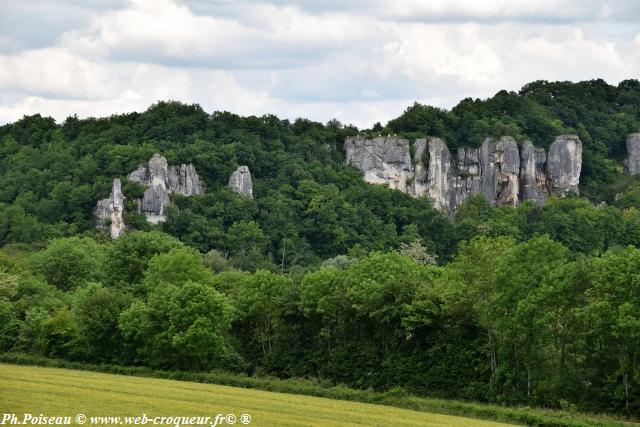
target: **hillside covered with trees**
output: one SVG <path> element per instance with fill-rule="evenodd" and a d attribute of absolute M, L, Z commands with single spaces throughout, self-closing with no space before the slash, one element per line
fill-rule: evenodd
<path fill-rule="evenodd" d="M 625 136 L 640 131 L 640 81 L 627 79 L 616 86 L 595 80 L 584 82 L 533 82 L 517 93 L 503 91 L 486 100 L 465 99 L 449 111 L 415 103 L 395 120 L 363 130 L 331 120 L 326 125 L 299 118 L 293 122 L 272 116 L 242 117 L 226 112 L 206 113 L 200 106 L 161 101 L 144 112 L 89 119 L 67 118 L 62 124 L 36 114 L 0 128 L 0 349 L 89 362 L 147 366 L 157 369 L 204 370 L 221 369 L 249 374 L 315 378 L 333 384 L 465 399 L 620 413 L 640 418 L 640 179 L 624 173 Z M 472 197 L 452 217 L 436 211 L 428 200 L 363 182 L 360 171 L 345 165 L 342 144 L 347 136 L 380 133 L 416 138 L 428 135 L 443 138 L 450 147 L 479 145 L 485 137 L 507 135 L 545 147 L 559 134 L 576 133 L 584 143 L 580 198 L 550 199 L 544 206 L 493 207 L 480 196 Z M 202 196 L 174 197 L 165 223 L 151 226 L 137 210 L 134 202 L 145 190 L 125 175 L 159 152 L 172 164 L 193 163 L 207 188 Z M 121 177 L 126 198 L 125 220 L 132 230 L 114 242 L 96 229 L 92 209 L 108 194 L 114 177 Z M 248 165 L 254 178 L 254 199 L 243 198 L 225 186 L 237 165 Z"/>

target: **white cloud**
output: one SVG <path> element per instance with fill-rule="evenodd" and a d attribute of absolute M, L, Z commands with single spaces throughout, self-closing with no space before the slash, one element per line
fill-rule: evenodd
<path fill-rule="evenodd" d="M 371 43 L 371 34 L 367 32 L 360 18 L 353 18 L 342 14 L 317 16 L 306 14 L 291 6 L 278 7 L 264 4 L 252 6 L 244 6 L 240 9 L 242 20 L 210 16 L 197 16 L 187 7 L 169 0 L 130 0 L 128 8 L 103 14 L 92 20 L 88 28 L 67 32 L 61 37 L 62 44 L 67 48 L 82 54 L 117 60 L 133 60 L 154 62 L 181 67 L 190 66 L 205 66 L 221 68 L 267 68 L 297 65 L 324 55 L 330 50 L 351 47 L 359 40 Z"/>
<path fill-rule="evenodd" d="M 508 20 L 575 20 L 592 19 L 598 17 L 605 17 L 610 13 L 606 2 L 586 0 L 493 0 L 489 1 L 465 0 L 450 1 L 446 0 L 432 0 L 428 1 L 414 0 L 399 0 L 392 2 L 388 2 L 386 9 L 389 15 L 408 18 L 441 18 Z"/>
<path fill-rule="evenodd" d="M 302 116 L 325 122 L 332 118 L 366 127 L 396 116 L 415 100 L 449 108 L 464 97 L 488 97 L 501 89 L 515 90 L 531 80 L 574 80 L 603 78 L 612 83 L 640 75 L 640 35 L 633 19 L 639 15 L 632 1 L 562 0 L 487 0 L 481 1 L 357 0 L 353 2 L 308 0 L 296 2 L 274 0 L 248 1 L 107 0 L 90 3 L 75 1 L 68 6 L 46 0 L 35 0 L 54 15 L 41 22 L 43 33 L 52 35 L 43 46 L 43 38 L 17 32 L 0 25 L 0 123 L 38 112 L 60 119 L 77 112 L 80 116 L 103 115 L 144 109 L 161 98 L 201 104 L 207 111 L 228 110 L 242 114 L 274 113 L 291 119 Z M 27 20 L 29 8 L 11 0 L 13 17 Z M 50 26 L 67 7 L 75 18 Z"/>
<path fill-rule="evenodd" d="M 0 56 L 0 90 L 8 92 L 19 92 L 27 95 L 34 94 L 66 98 L 100 99 L 109 97 L 115 88 L 112 74 L 108 71 L 106 66 L 96 62 L 84 59 L 56 46 L 55 48 L 49 48 L 25 51 L 14 55 Z"/>

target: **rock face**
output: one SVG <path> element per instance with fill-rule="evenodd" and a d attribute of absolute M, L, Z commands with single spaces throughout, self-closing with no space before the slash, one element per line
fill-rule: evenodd
<path fill-rule="evenodd" d="M 143 196 L 140 207 L 145 214 L 148 222 L 155 224 L 165 220 L 165 209 L 170 204 L 169 194 L 180 194 L 186 196 L 204 194 L 204 188 L 192 164 L 183 164 L 179 166 L 169 166 L 165 157 L 156 153 L 149 161 L 148 166 L 140 166 L 126 177 L 130 180 L 148 187 Z"/>
<path fill-rule="evenodd" d="M 451 169 L 451 155 L 447 147 L 441 139 L 433 138 L 428 143 L 429 163 L 427 171 L 427 178 L 426 194 L 431 200 L 434 206 L 438 209 L 448 211 L 454 207 L 455 201 L 453 197 L 453 183 Z"/>
<path fill-rule="evenodd" d="M 156 153 L 150 160 L 147 166 L 140 165 L 136 170 L 128 174 L 127 178 L 131 181 L 147 187 L 142 198 L 137 201 L 140 212 L 144 212 L 148 222 L 155 224 L 165 220 L 165 209 L 170 204 L 169 194 L 180 194 L 186 196 L 204 194 L 204 187 L 192 164 L 183 164 L 179 166 L 169 166 L 165 157 Z M 126 230 L 122 215 L 124 208 L 124 198 L 122 194 L 120 179 L 114 179 L 113 189 L 109 198 L 99 201 L 94 212 L 97 220 L 97 228 L 105 230 L 106 225 L 110 223 L 110 234 L 112 239 L 116 239 Z"/>
<path fill-rule="evenodd" d="M 365 181 L 377 184 L 384 184 L 417 197 L 427 196 L 438 210 L 454 213 L 468 196 L 475 193 L 483 194 L 490 203 L 497 206 L 509 205 L 516 206 L 523 200 L 532 201 L 541 206 L 550 195 L 564 197 L 571 191 L 577 193 L 582 162 L 582 144 L 576 135 L 561 135 L 551 144 L 548 155 L 541 148 L 536 148 L 528 141 L 523 142 L 521 150 L 513 137 L 503 137 L 498 140 L 486 139 L 480 148 L 459 148 L 454 156 L 443 141 L 437 138 L 417 139 L 413 145 L 413 160 L 411 154 L 411 145 L 408 140 L 396 138 L 348 138 L 345 142 L 346 162 L 363 171 Z M 638 146 L 640 155 L 640 140 Z"/>
<path fill-rule="evenodd" d="M 549 186 L 550 194 L 564 197 L 570 191 L 578 193 L 578 189 L 582 163 L 582 143 L 576 135 L 563 135 L 557 137 L 550 147 L 547 157 L 547 179 Z"/>
<path fill-rule="evenodd" d="M 538 206 L 543 205 L 549 193 L 549 189 L 547 184 L 546 165 L 546 154 L 544 149 L 534 147 L 530 141 L 526 141 L 522 143 L 521 158 L 521 168 L 520 172 L 521 188 L 521 195 L 523 200 L 529 200 L 534 201 Z"/>
<path fill-rule="evenodd" d="M 410 154 L 410 144 L 408 139 L 378 137 L 373 139 L 348 138 L 344 144 L 347 162 L 363 171 L 367 182 L 379 184 L 388 184 L 390 188 L 397 189 L 404 192 L 408 192 L 407 184 L 409 180 L 413 178 L 414 172 Z"/>
<path fill-rule="evenodd" d="M 628 157 L 625 163 L 629 174 L 634 175 L 640 173 L 640 133 L 633 133 L 628 136 L 626 142 Z"/>
<path fill-rule="evenodd" d="M 109 231 L 111 238 L 115 240 L 123 234 L 125 230 L 125 226 L 123 218 L 124 206 L 124 197 L 121 188 L 121 181 L 117 178 L 113 180 L 112 190 L 108 198 L 98 201 L 96 208 L 94 212 L 97 220 L 97 228 L 105 231 Z"/>
<path fill-rule="evenodd" d="M 233 173 L 229 178 L 228 187 L 241 195 L 249 198 L 253 198 L 252 181 L 250 172 L 247 166 L 239 166 Z"/>

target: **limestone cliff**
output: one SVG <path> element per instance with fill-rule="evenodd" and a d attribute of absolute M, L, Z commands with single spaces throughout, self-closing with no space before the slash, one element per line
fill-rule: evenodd
<path fill-rule="evenodd" d="M 640 133 L 633 133 L 627 136 L 626 145 L 628 157 L 625 163 L 629 174 L 634 175 L 640 173 Z"/>
<path fill-rule="evenodd" d="M 347 138 L 344 144 L 347 162 L 362 170 L 367 182 L 379 184 L 386 184 L 391 188 L 405 192 L 409 192 L 407 185 L 414 175 L 414 168 L 411 160 L 409 139 L 377 137 L 373 139 L 355 138 Z"/>
<path fill-rule="evenodd" d="M 499 206 L 505 205 L 516 206 L 523 200 L 530 200 L 541 206 L 549 195 L 564 197 L 571 191 L 577 193 L 582 162 L 582 146 L 578 136 L 561 135 L 550 145 L 548 156 L 544 149 L 536 148 L 528 141 L 523 142 L 521 150 L 513 138 L 505 136 L 496 141 L 488 137 L 479 148 L 459 148 L 453 156 L 444 141 L 437 138 L 419 139 L 413 144 L 414 154 L 412 159 L 410 141 L 399 138 L 347 138 L 344 145 L 347 163 L 363 170 L 365 182 L 384 184 L 417 197 L 427 196 L 437 209 L 450 213 L 455 212 L 468 196 L 475 193 L 483 194 L 491 204 Z M 424 164 L 425 154 L 428 154 L 428 164 Z"/>
<path fill-rule="evenodd" d="M 249 198 L 253 198 L 253 193 L 252 180 L 250 172 L 247 166 L 239 166 L 233 173 L 229 178 L 228 187 L 234 191 L 244 196 Z"/>
<path fill-rule="evenodd" d="M 112 190 L 108 198 L 98 201 L 94 212 L 97 222 L 97 228 L 109 232 L 112 239 L 116 239 L 122 235 L 125 230 L 125 226 L 123 218 L 124 208 L 124 197 L 121 188 L 121 181 L 117 178 L 113 180 Z"/>

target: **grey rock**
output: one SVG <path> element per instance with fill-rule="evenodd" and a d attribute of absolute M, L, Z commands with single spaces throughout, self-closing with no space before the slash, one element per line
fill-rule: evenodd
<path fill-rule="evenodd" d="M 414 146 L 415 152 L 413 162 L 413 184 L 408 186 L 408 192 L 415 197 L 426 196 L 428 189 L 428 165 L 424 165 L 423 158 L 424 160 L 425 153 L 428 153 L 428 144 L 426 139 L 419 139 L 415 141 Z"/>
<path fill-rule="evenodd" d="M 165 157 L 157 153 L 155 153 L 149 161 L 148 166 L 149 176 L 151 183 L 155 180 L 163 181 L 168 188 L 169 181 L 169 169 L 167 161 Z"/>
<path fill-rule="evenodd" d="M 482 178 L 480 174 L 480 162 L 479 157 L 480 153 L 479 149 L 469 148 L 458 148 L 457 153 L 457 169 L 455 172 L 454 184 L 455 190 L 455 207 L 461 205 L 468 196 L 473 193 L 479 193 L 482 185 Z"/>
<path fill-rule="evenodd" d="M 427 195 L 435 208 L 443 211 L 450 212 L 455 208 L 454 188 L 453 177 L 451 169 L 451 155 L 445 143 L 440 138 L 431 138 L 428 143 L 429 157 Z"/>
<path fill-rule="evenodd" d="M 164 221 L 165 217 L 164 214 L 166 207 L 170 204 L 169 193 L 164 181 L 157 179 L 151 182 L 151 184 L 144 193 L 141 203 L 141 210 L 147 216 L 147 220 L 151 223 L 156 223 Z"/>
<path fill-rule="evenodd" d="M 178 178 L 178 183 L 176 187 L 172 192 L 186 196 L 199 195 L 204 194 L 204 187 L 193 165 L 191 164 L 181 164 L 176 170 Z"/>
<path fill-rule="evenodd" d="M 405 192 L 409 192 L 407 184 L 413 179 L 414 174 L 410 151 L 410 142 L 406 139 L 381 137 L 370 139 L 359 137 L 347 138 L 344 145 L 347 163 L 363 171 L 365 181 L 374 184 L 386 184 L 391 188 Z"/>
<path fill-rule="evenodd" d="M 629 174 L 634 175 L 640 173 L 640 133 L 633 133 L 629 134 L 626 140 L 626 146 L 628 157 L 625 163 L 627 167 Z"/>
<path fill-rule="evenodd" d="M 239 166 L 233 173 L 229 178 L 228 187 L 234 191 L 246 197 L 253 198 L 252 181 L 250 172 L 248 166 Z"/>
<path fill-rule="evenodd" d="M 502 137 L 496 144 L 494 155 L 494 163 L 496 168 L 495 177 L 496 180 L 494 198 L 488 200 L 495 200 L 495 205 L 506 205 L 517 206 L 519 202 L 519 192 L 520 186 L 519 182 L 520 164 L 520 153 L 516 141 L 510 137 Z"/>
<path fill-rule="evenodd" d="M 578 187 L 582 164 L 582 144 L 577 135 L 561 135 L 556 138 L 549 148 L 547 159 L 547 178 L 550 194 L 560 197 L 565 197 L 568 192 L 575 192 L 577 195 L 579 191 Z"/>
<path fill-rule="evenodd" d="M 183 164 L 179 166 L 169 166 L 165 157 L 156 152 L 149 161 L 148 166 L 140 166 L 128 175 L 128 179 L 147 187 L 140 203 L 140 208 L 147 218 L 148 222 L 155 224 L 165 220 L 165 210 L 170 203 L 169 194 L 179 194 L 188 196 L 204 194 L 204 187 L 193 165 L 189 164 Z"/>
<path fill-rule="evenodd" d="M 145 185 L 149 182 L 149 171 L 146 166 L 140 165 L 136 170 L 132 172 L 127 175 L 127 179 L 130 181 Z"/>
<path fill-rule="evenodd" d="M 141 210 L 146 216 L 148 221 L 154 224 L 165 220 L 164 212 L 166 208 L 170 203 L 169 195 L 171 183 L 169 179 L 169 168 L 166 158 L 156 153 L 150 160 L 148 166 L 148 181 L 145 183 L 148 187 L 142 198 L 141 205 Z"/>
<path fill-rule="evenodd" d="M 536 148 L 529 140 L 522 143 L 520 176 L 521 186 L 521 195 L 522 199 L 532 201 L 539 206 L 543 205 L 549 194 L 546 171 L 546 154 L 544 149 Z"/>
<path fill-rule="evenodd" d="M 124 208 L 124 197 L 122 192 L 120 179 L 117 178 L 113 180 L 112 190 L 108 198 L 98 201 L 94 212 L 97 222 L 97 228 L 104 231 L 109 231 L 111 238 L 115 240 L 125 232 L 126 228 L 123 218 Z"/>
<path fill-rule="evenodd" d="M 582 162 L 582 144 L 577 136 L 561 135 L 551 144 L 548 156 L 543 149 L 536 148 L 528 141 L 524 142 L 520 151 L 514 138 L 504 136 L 498 140 L 486 139 L 480 148 L 458 148 L 455 157 L 451 154 L 445 143 L 437 138 L 419 139 L 414 142 L 415 155 L 412 161 L 409 141 L 401 138 L 380 138 L 367 139 L 359 137 L 347 138 L 344 145 L 347 163 L 354 166 L 362 171 L 366 182 L 387 185 L 391 188 L 405 192 L 415 197 L 428 197 L 436 209 L 452 214 L 472 193 L 482 193 L 490 203 L 496 206 L 517 206 L 522 200 L 530 200 L 541 206 L 550 195 L 565 197 L 568 192 L 573 191 L 577 194 Z M 640 162 L 640 134 L 637 143 Z M 428 158 L 428 165 L 422 160 Z"/>

